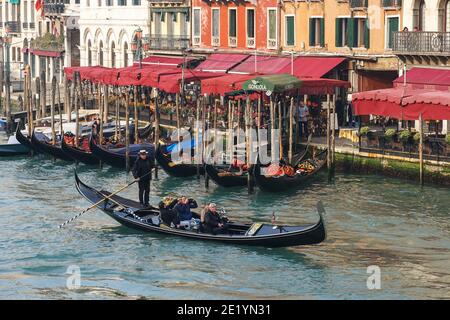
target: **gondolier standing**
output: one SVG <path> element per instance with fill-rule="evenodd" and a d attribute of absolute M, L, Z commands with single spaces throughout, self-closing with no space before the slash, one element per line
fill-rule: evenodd
<path fill-rule="evenodd" d="M 154 166 L 154 159 L 149 159 L 147 150 L 139 150 L 139 156 L 136 161 L 132 169 L 132 173 L 135 179 L 139 179 L 138 185 L 139 187 L 139 200 L 141 205 L 145 207 L 149 207 L 149 199 L 151 176 L 151 172 Z"/>

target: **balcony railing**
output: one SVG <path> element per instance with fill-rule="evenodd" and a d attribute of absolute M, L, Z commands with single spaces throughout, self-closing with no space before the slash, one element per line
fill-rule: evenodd
<path fill-rule="evenodd" d="M 350 7 L 353 8 L 367 8 L 368 4 L 368 0 L 349 0 Z"/>
<path fill-rule="evenodd" d="M 228 43 L 230 47 L 236 47 L 237 45 L 237 38 L 235 37 L 229 37 Z"/>
<path fill-rule="evenodd" d="M 30 30 L 31 29 L 35 29 L 35 22 L 30 22 L 29 25 Z"/>
<path fill-rule="evenodd" d="M 247 38 L 247 47 L 250 48 L 255 48 L 255 38 Z"/>
<path fill-rule="evenodd" d="M 22 25 L 23 30 L 24 29 L 28 29 L 29 25 L 28 22 L 23 22 Z"/>
<path fill-rule="evenodd" d="M 394 32 L 393 37 L 392 50 L 397 53 L 414 55 L 421 54 L 431 54 L 435 55 L 439 54 L 450 55 L 450 32 L 429 32 L 425 31 L 405 32 L 401 31 L 399 32 Z"/>
<path fill-rule="evenodd" d="M 7 21 L 5 24 L 5 28 L 7 33 L 20 33 L 21 31 L 21 23 L 18 21 Z"/>
<path fill-rule="evenodd" d="M 149 0 L 149 3 L 175 3 L 180 4 L 185 2 L 185 0 Z"/>
<path fill-rule="evenodd" d="M 63 13 L 64 13 L 65 8 L 65 4 L 63 3 L 47 3 L 49 4 L 44 4 L 44 12 L 45 16 L 53 16 L 60 15 Z"/>
<path fill-rule="evenodd" d="M 402 4 L 402 0 L 382 0 L 382 3 L 383 7 L 388 8 L 401 8 Z"/>
<path fill-rule="evenodd" d="M 215 46 L 219 46 L 220 44 L 220 38 L 218 37 L 212 37 L 212 45 Z"/>
<path fill-rule="evenodd" d="M 153 35 L 149 37 L 150 43 L 150 49 L 155 50 L 179 50 L 184 49 L 189 47 L 189 37 L 185 36 L 178 36 L 172 35 L 174 36 L 162 35 Z"/>

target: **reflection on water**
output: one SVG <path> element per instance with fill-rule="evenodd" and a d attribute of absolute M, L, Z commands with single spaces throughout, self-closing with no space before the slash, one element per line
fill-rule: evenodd
<path fill-rule="evenodd" d="M 242 188 L 224 189 L 211 184 L 207 191 L 202 180 L 169 178 L 161 171 L 159 181 L 153 181 L 151 201 L 155 205 L 161 197 L 169 192 L 195 197 L 201 205 L 212 200 L 226 208 L 229 216 L 246 221 L 269 221 L 274 210 L 279 222 L 288 224 L 313 223 L 318 219 L 315 206 L 320 199 L 326 205 L 328 241 L 316 246 L 272 249 L 243 247 L 193 241 L 160 235 L 144 234 L 121 226 L 99 211 L 91 211 L 63 230 L 56 228 L 60 223 L 87 207 L 88 203 L 75 191 L 73 175 L 74 165 L 40 156 L 33 158 L 0 159 L 0 298 L 71 298 L 94 299 L 180 298 L 184 299 L 297 298 L 325 299 L 329 298 L 370 299 L 450 298 L 450 218 L 450 192 L 449 188 L 421 187 L 414 183 L 380 177 L 338 175 L 335 184 L 327 184 L 325 175 L 301 190 L 279 195 L 258 191 L 250 195 Z M 80 165 L 78 170 L 82 179 L 93 186 L 116 190 L 133 179 L 121 171 L 107 167 L 102 170 Z M 370 264 L 381 267 L 382 290 L 367 290 L 367 268 Z M 81 288 L 72 291 L 66 288 L 67 268 L 73 264 L 81 269 Z M 136 185 L 123 192 L 123 196 L 136 197 Z"/>

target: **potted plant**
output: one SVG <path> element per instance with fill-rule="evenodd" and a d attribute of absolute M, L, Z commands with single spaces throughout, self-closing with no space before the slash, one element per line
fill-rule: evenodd
<path fill-rule="evenodd" d="M 399 141 L 401 142 L 403 151 L 412 145 L 412 133 L 408 130 L 402 130 L 398 135 Z"/>
<path fill-rule="evenodd" d="M 391 146 L 393 141 L 395 140 L 396 134 L 396 130 L 394 129 L 389 129 L 385 131 L 384 135 L 380 137 L 380 147 L 383 148 L 388 147 L 386 146 Z"/>

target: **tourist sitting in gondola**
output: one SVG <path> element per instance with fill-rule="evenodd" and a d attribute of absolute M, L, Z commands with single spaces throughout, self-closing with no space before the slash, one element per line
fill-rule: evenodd
<path fill-rule="evenodd" d="M 64 136 L 65 143 L 68 145 L 73 146 L 75 145 L 75 135 L 71 132 L 69 131 L 65 133 Z"/>
<path fill-rule="evenodd" d="M 197 202 L 193 199 L 188 199 L 187 197 L 183 196 L 174 207 L 174 209 L 177 213 L 178 223 L 176 224 L 177 228 L 184 227 L 189 227 L 193 216 L 191 209 L 197 208 L 198 206 Z"/>
<path fill-rule="evenodd" d="M 160 202 L 158 206 L 160 211 L 161 220 L 167 225 L 171 227 L 175 227 L 176 224 L 178 224 L 178 214 L 176 210 L 174 210 L 174 206 L 178 203 L 178 199 L 175 198 L 170 196 L 166 196 Z"/>
<path fill-rule="evenodd" d="M 225 233 L 228 231 L 228 224 L 226 220 L 227 219 L 222 218 L 217 210 L 217 207 L 215 203 L 211 203 L 205 213 L 204 218 L 204 228 L 206 231 L 216 235 L 216 234 Z"/>

